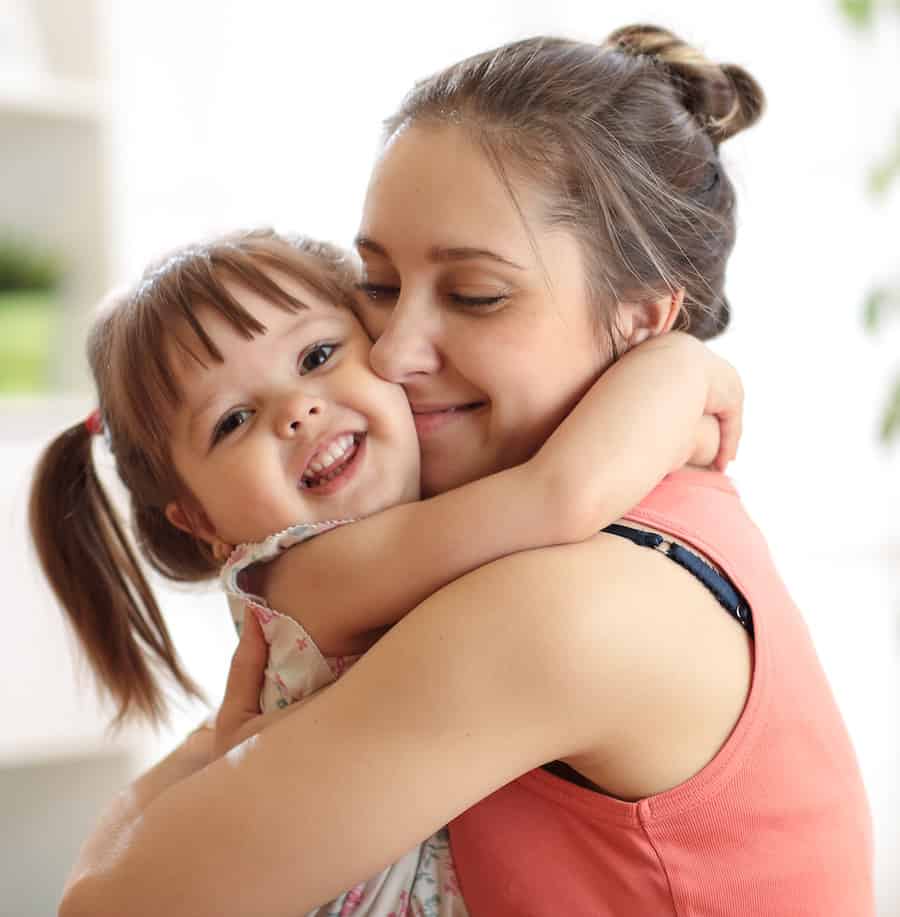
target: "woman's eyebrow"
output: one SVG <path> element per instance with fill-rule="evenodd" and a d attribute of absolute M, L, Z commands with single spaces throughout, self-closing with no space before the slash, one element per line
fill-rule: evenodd
<path fill-rule="evenodd" d="M 428 259 L 435 262 L 451 262 L 478 259 L 488 259 L 519 270 L 525 270 L 526 268 L 490 250 L 473 247 L 432 247 L 428 253 Z"/>
<path fill-rule="evenodd" d="M 519 270 L 526 270 L 526 268 L 497 253 L 487 249 L 466 246 L 452 247 L 433 246 L 427 253 L 428 260 L 439 263 L 481 259 L 488 259 Z M 358 236 L 355 241 L 357 249 L 370 252 L 385 258 L 390 257 L 386 249 L 381 245 L 368 237 Z"/>

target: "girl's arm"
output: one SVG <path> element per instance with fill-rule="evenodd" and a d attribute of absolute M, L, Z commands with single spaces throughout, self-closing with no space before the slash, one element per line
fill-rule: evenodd
<path fill-rule="evenodd" d="M 149 805 L 166 790 L 197 772 L 216 758 L 214 746 L 215 733 L 212 727 L 205 723 L 188 735 L 180 745 L 118 793 L 101 815 L 92 833 L 83 845 L 66 884 L 67 888 L 79 881 L 83 874 L 115 858 L 117 851 Z"/>
<path fill-rule="evenodd" d="M 742 390 L 736 371 L 696 339 L 674 331 L 641 344 L 617 361 L 603 374 L 531 460 L 427 500 L 397 506 L 325 534 L 269 563 L 264 591 L 271 606 L 296 615 L 326 655 L 359 652 L 361 639 L 373 637 L 443 585 L 490 561 L 524 549 L 585 540 L 632 508 L 668 473 L 689 461 L 723 466 L 733 457 L 740 429 Z"/>

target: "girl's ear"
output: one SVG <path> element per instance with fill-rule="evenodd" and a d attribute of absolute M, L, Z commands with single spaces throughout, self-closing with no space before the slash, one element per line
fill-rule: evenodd
<path fill-rule="evenodd" d="M 218 561 L 224 563 L 228 558 L 235 547 L 219 538 L 210 520 L 202 510 L 188 512 L 178 501 L 172 501 L 164 508 L 165 515 L 170 524 L 192 536 L 205 542 L 211 547 L 214 558 Z"/>
<path fill-rule="evenodd" d="M 620 319 L 626 348 L 629 349 L 652 337 L 670 331 L 674 325 L 682 309 L 685 292 L 683 288 L 672 294 L 668 294 L 654 301 L 623 304 L 620 310 Z"/>
<path fill-rule="evenodd" d="M 201 510 L 189 512 L 178 501 L 170 501 L 165 508 L 165 515 L 169 523 L 175 527 L 211 545 L 219 540 L 211 523 L 205 513 Z"/>

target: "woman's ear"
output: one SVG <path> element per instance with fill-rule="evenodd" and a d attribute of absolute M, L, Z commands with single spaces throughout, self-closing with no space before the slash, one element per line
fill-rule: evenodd
<path fill-rule="evenodd" d="M 683 288 L 674 293 L 668 294 L 654 301 L 623 304 L 620 310 L 620 320 L 626 349 L 630 349 L 650 338 L 671 331 L 682 309 L 685 292 Z"/>

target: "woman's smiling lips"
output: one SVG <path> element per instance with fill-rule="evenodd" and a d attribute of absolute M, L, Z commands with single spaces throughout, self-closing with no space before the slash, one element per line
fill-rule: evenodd
<path fill-rule="evenodd" d="M 420 438 L 437 432 L 480 409 L 485 406 L 485 402 L 474 402 L 470 403 L 434 405 L 416 404 L 411 405 L 417 432 Z"/>

